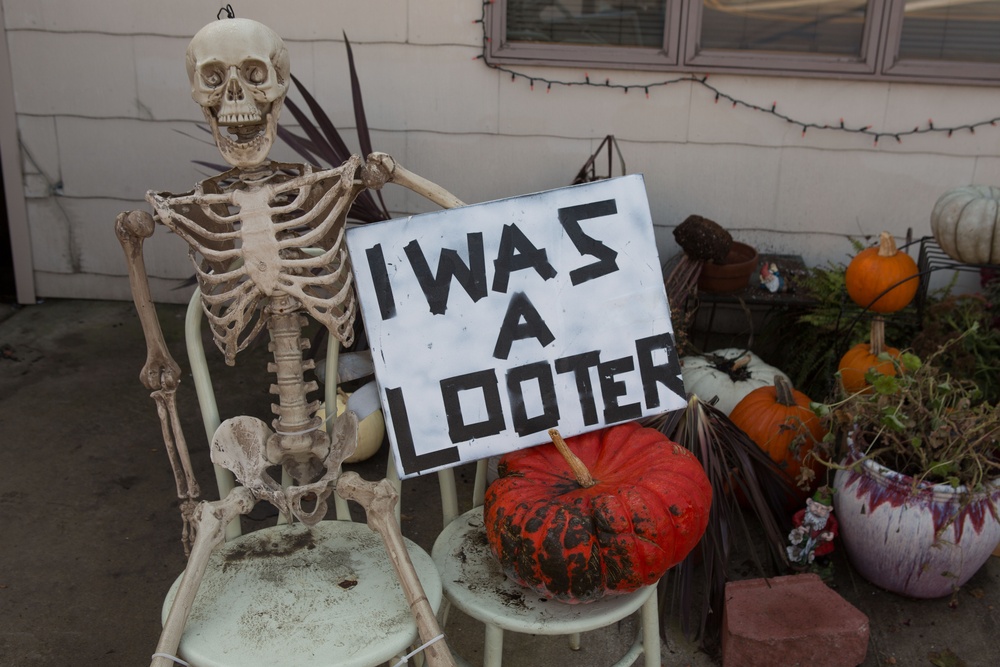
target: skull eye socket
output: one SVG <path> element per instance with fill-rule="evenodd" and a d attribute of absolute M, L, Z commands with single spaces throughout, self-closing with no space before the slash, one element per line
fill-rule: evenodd
<path fill-rule="evenodd" d="M 243 76 L 244 80 L 253 85 L 261 85 L 267 82 L 268 78 L 268 70 L 264 63 L 257 61 L 250 61 L 243 64 Z"/>
<path fill-rule="evenodd" d="M 215 88 L 221 86 L 224 80 L 224 73 L 216 67 L 205 67 L 200 73 L 202 81 L 208 88 Z"/>

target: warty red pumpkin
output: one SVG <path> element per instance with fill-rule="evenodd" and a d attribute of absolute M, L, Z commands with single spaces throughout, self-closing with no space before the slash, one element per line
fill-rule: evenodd
<path fill-rule="evenodd" d="M 485 531 L 491 548 L 508 577 L 546 597 L 570 603 L 590 602 L 610 594 L 626 593 L 656 582 L 667 570 L 683 560 L 697 544 L 706 529 L 712 497 L 711 486 L 699 461 L 693 454 L 658 431 L 632 422 L 562 440 L 554 430 L 549 432 L 556 443 L 505 454 L 498 465 L 499 478 L 487 489 L 484 506 Z M 557 447 L 557 443 L 578 460 L 571 465 Z"/>

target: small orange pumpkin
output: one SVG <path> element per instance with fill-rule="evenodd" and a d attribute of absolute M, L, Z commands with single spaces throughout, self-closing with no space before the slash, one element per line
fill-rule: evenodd
<path fill-rule="evenodd" d="M 887 232 L 881 232 L 879 245 L 863 250 L 852 259 L 845 272 L 845 283 L 849 295 L 855 303 L 864 308 L 880 313 L 895 312 L 904 308 L 913 300 L 919 286 L 919 272 L 916 262 L 904 252 L 897 250 L 893 237 Z"/>
<path fill-rule="evenodd" d="M 794 389 L 784 376 L 776 375 L 772 386 L 757 388 L 745 396 L 730 413 L 730 420 L 742 430 L 794 480 L 798 478 L 804 460 L 814 445 L 823 439 L 825 433 L 819 418 L 810 406 L 812 401 L 806 394 Z M 797 440 L 802 443 L 795 447 Z"/>
<path fill-rule="evenodd" d="M 893 357 L 899 358 L 900 352 L 897 348 L 889 347 L 885 344 L 884 319 L 880 316 L 876 316 L 872 319 L 870 342 L 857 344 L 848 350 L 839 361 L 838 368 L 843 389 L 849 394 L 871 390 L 865 376 L 872 368 L 885 375 L 896 376 L 896 368 L 891 360 L 878 358 L 883 352 Z"/>

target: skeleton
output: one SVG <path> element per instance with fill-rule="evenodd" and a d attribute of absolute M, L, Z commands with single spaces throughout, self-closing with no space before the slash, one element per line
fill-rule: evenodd
<path fill-rule="evenodd" d="M 175 479 L 184 522 L 183 539 L 190 558 L 152 660 L 153 667 L 170 666 L 212 550 L 223 541 L 227 523 L 267 499 L 285 515 L 312 527 L 325 516 L 332 491 L 364 505 L 370 526 L 382 535 L 425 643 L 441 634 L 406 551 L 393 511 L 398 496 L 388 481 L 366 482 L 352 472 L 341 475 L 341 463 L 353 452 L 357 438 L 357 416 L 349 410 L 334 419 L 329 435 L 320 429 L 319 402 L 306 398 L 318 385 L 303 378 L 314 362 L 302 358 L 308 343 L 301 334 L 309 315 L 346 346 L 351 345 L 356 309 L 352 276 L 343 240 L 347 211 L 363 188 L 379 189 L 387 182 L 399 183 L 448 208 L 463 203 L 437 186 L 402 168 L 388 154 L 372 153 L 365 162 L 355 155 L 337 168 L 317 170 L 308 165 L 275 163 L 267 159 L 288 85 L 289 61 L 282 39 L 264 25 L 245 19 L 227 19 L 206 26 L 192 39 L 186 55 L 193 99 L 201 106 L 221 154 L 232 169 L 199 183 L 192 192 L 178 195 L 151 192 L 146 196 L 156 215 L 134 210 L 117 216 L 115 229 L 126 255 L 132 292 L 147 343 L 147 359 L 139 377 L 154 398 Z M 174 402 L 181 370 L 168 352 L 152 303 L 142 252 L 143 241 L 152 234 L 158 221 L 187 242 L 213 339 L 229 363 L 266 327 L 274 360 L 268 371 L 276 374 L 273 429 L 256 417 L 240 416 L 225 421 L 211 442 L 212 461 L 231 471 L 241 484 L 220 501 L 201 502 Z M 445 642 L 435 642 L 425 649 L 431 665 L 454 665 Z M 266 470 L 279 464 L 295 484 L 283 488 Z"/>

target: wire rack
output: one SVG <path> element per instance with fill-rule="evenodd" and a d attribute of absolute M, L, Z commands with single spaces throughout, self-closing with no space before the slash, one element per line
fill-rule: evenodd
<path fill-rule="evenodd" d="M 979 265 L 969 264 L 957 261 L 948 256 L 932 236 L 924 236 L 919 241 L 919 252 L 917 262 L 920 279 L 920 285 L 915 299 L 919 321 L 922 322 L 925 309 L 927 305 L 930 279 L 932 273 L 939 270 L 949 270 L 981 274 L 984 269 L 993 269 L 1000 270 L 1000 265 Z"/>

